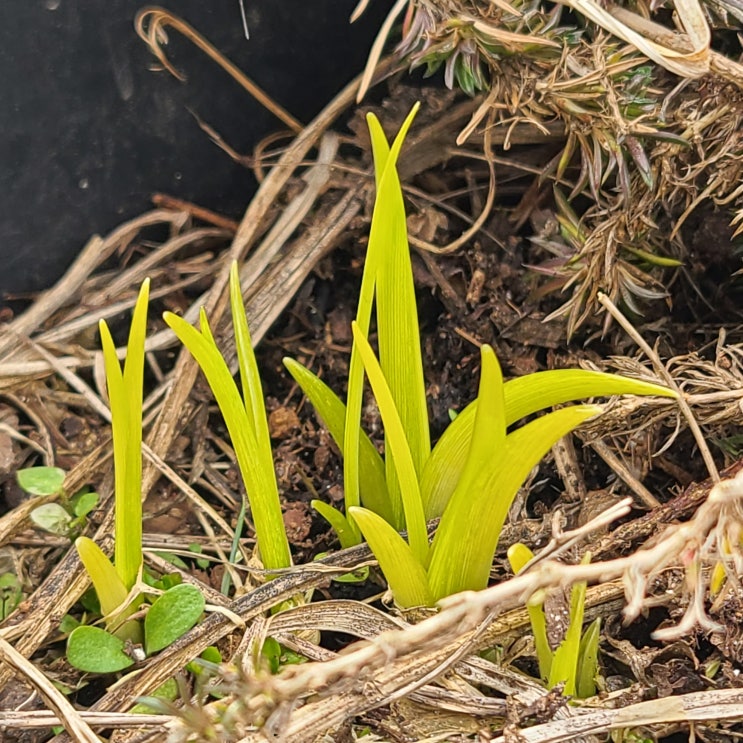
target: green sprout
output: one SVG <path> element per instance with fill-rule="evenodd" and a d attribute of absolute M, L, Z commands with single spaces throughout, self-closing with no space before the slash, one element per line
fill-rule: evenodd
<path fill-rule="evenodd" d="M 274 466 L 269 432 L 258 369 L 253 349 L 240 287 L 237 264 L 233 263 L 230 276 L 230 294 L 234 333 L 242 387 L 242 395 L 216 343 L 203 308 L 200 317 L 201 332 L 182 318 L 170 312 L 164 313 L 164 319 L 198 363 L 204 374 L 225 420 L 245 486 L 255 529 L 258 548 L 263 563 L 269 571 L 291 566 L 291 555 L 283 521 Z"/>
<path fill-rule="evenodd" d="M 173 585 L 165 580 L 158 588 L 166 589 L 149 606 L 143 622 L 133 619 L 133 615 L 145 599 L 140 591 L 143 567 L 142 544 L 142 498 L 141 493 L 142 401 L 144 357 L 149 280 L 144 280 L 133 313 L 123 372 L 120 366 L 111 334 L 105 322 L 101 321 L 100 328 L 111 411 L 115 489 L 114 559 L 113 563 L 93 540 L 84 536 L 77 539 L 75 545 L 96 592 L 106 627 L 79 625 L 72 630 L 67 640 L 67 658 L 71 665 L 86 672 L 112 673 L 132 666 L 138 659 L 137 653 L 129 650 L 143 642 L 142 657 L 158 651 L 170 644 L 192 627 L 203 613 L 205 601 L 200 591 L 191 585 Z M 55 476 L 54 472 L 38 472 L 26 476 L 25 483 L 33 485 L 33 479 Z"/>
<path fill-rule="evenodd" d="M 368 117 L 375 162 L 377 193 L 356 319 L 346 406 L 325 384 L 294 360 L 283 361 L 329 430 L 344 456 L 345 515 L 322 502 L 312 503 L 337 532 L 343 548 L 359 542 L 362 534 L 375 554 L 397 603 L 404 607 L 434 604 L 439 598 L 467 589 L 485 588 L 501 529 L 514 497 L 525 478 L 556 441 L 602 409 L 593 405 L 574 406 L 549 413 L 509 432 L 515 422 L 554 405 L 600 395 L 630 394 L 675 397 L 675 392 L 659 386 L 613 375 L 581 370 L 557 370 L 533 374 L 504 383 L 496 355 L 488 345 L 482 347 L 482 369 L 478 397 L 454 419 L 431 451 L 418 323 L 402 192 L 395 163 L 416 111 L 414 107 L 390 148 L 375 116 Z M 360 426 L 364 371 L 368 378 L 384 423 L 386 455 L 383 460 Z M 367 341 L 375 301 L 379 361 Z M 441 517 L 433 542 L 429 545 L 426 521 Z"/>
<path fill-rule="evenodd" d="M 58 467 L 36 466 L 18 470 L 16 477 L 19 486 L 27 493 L 37 496 L 58 496 L 62 502 L 46 502 L 36 507 L 30 514 L 31 521 L 38 527 L 50 533 L 61 536 L 73 536 L 85 525 L 88 514 L 97 507 L 99 499 L 99 495 L 85 487 L 69 498 L 64 488 L 65 471 Z"/>
<path fill-rule="evenodd" d="M 141 491 L 142 403 L 143 376 L 149 279 L 142 284 L 135 306 L 127 344 L 127 353 L 123 371 L 119 363 L 114 342 L 106 322 L 102 320 L 99 325 L 101 336 L 111 414 L 115 486 L 114 560 L 113 564 L 95 542 L 87 537 L 79 537 L 74 543 L 99 598 L 102 613 L 109 628 L 114 628 L 119 637 L 139 641 L 141 635 L 138 623 L 123 621 L 135 611 L 138 597 L 130 594 L 139 580 L 142 568 L 142 495 Z M 74 631 L 69 640 L 75 644 Z"/>
<path fill-rule="evenodd" d="M 527 610 L 530 618 L 541 679 L 550 688 L 564 683 L 563 694 L 580 698 L 587 698 L 596 695 L 596 678 L 598 670 L 598 654 L 600 634 L 600 618 L 596 619 L 582 632 L 587 583 L 583 581 L 572 586 L 569 614 L 569 624 L 564 639 L 553 652 L 547 637 L 547 623 L 542 595 L 532 597 L 527 603 Z M 508 559 L 515 574 L 521 572 L 534 556 L 530 549 L 521 543 L 516 543 L 508 549 Z M 586 565 L 590 560 L 590 554 L 586 554 L 581 562 Z"/>

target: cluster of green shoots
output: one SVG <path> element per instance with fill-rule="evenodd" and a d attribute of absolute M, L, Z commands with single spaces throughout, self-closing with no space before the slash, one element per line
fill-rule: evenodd
<path fill-rule="evenodd" d="M 613 375 L 580 370 L 561 370 L 538 373 L 505 382 L 493 348 L 482 346 L 478 396 L 452 422 L 435 446 L 431 447 L 417 313 L 402 191 L 395 164 L 415 113 L 413 109 L 390 147 L 376 117 L 369 115 L 377 193 L 356 318 L 345 403 L 309 370 L 290 358 L 285 366 L 314 406 L 341 451 L 344 464 L 345 514 L 318 500 L 313 505 L 335 530 L 344 548 L 366 540 L 377 559 L 396 603 L 401 607 L 433 606 L 440 598 L 462 591 L 486 588 L 500 532 L 515 495 L 530 471 L 557 440 L 602 410 L 596 405 L 572 405 L 540 416 L 520 426 L 514 424 L 546 408 L 581 398 L 620 394 L 675 396 L 666 388 Z M 151 590 L 142 580 L 141 499 L 142 387 L 148 285 L 144 283 L 134 313 L 123 372 L 107 327 L 100 323 L 112 419 L 115 474 L 115 556 L 113 564 L 93 541 L 83 536 L 75 544 L 98 595 L 107 630 L 81 626 L 69 636 L 68 654 L 87 670 L 93 670 L 80 655 L 80 636 L 90 629 L 114 638 L 124 658 L 124 641 L 144 642 L 146 653 L 155 652 L 174 640 L 172 633 L 156 633 L 150 618 L 170 592 L 181 591 L 166 608 L 184 618 L 176 630 L 186 632 L 205 608 L 184 584 L 162 594 L 141 619 L 137 610 Z M 171 312 L 163 317 L 202 369 L 225 420 L 248 496 L 240 518 L 250 509 L 260 558 L 269 571 L 291 566 L 291 555 L 284 527 L 260 379 L 243 303 L 237 265 L 233 265 L 230 278 L 230 299 L 241 386 L 237 385 L 202 310 L 199 331 Z M 544 681 L 565 681 L 570 690 L 583 689 L 575 671 L 566 674 L 560 651 L 547 655 L 538 624 L 539 604 L 529 607 Z M 369 380 L 385 428 L 384 458 L 360 426 L 365 377 Z M 574 623 L 564 643 L 581 646 L 582 602 L 574 592 Z M 378 357 L 368 341 L 373 314 L 376 322 Z M 595 656 L 598 628 L 585 643 L 585 655 Z M 431 540 L 426 523 L 438 517 L 439 523 Z M 526 561 L 521 550 L 513 566 L 517 571 Z"/>
<path fill-rule="evenodd" d="M 554 651 L 548 639 L 547 622 L 544 607 L 544 595 L 534 594 L 527 603 L 527 609 L 530 619 L 541 680 L 551 689 L 563 683 L 563 694 L 584 699 L 595 696 L 601 621 L 597 617 L 584 631 L 582 630 L 587 586 L 586 582 L 578 582 L 572 587 L 569 610 L 569 624 L 564 637 Z M 522 572 L 535 557 L 530 549 L 521 543 L 516 543 L 508 549 L 508 558 L 514 573 Z M 590 554 L 585 554 L 582 563 L 590 562 Z"/>

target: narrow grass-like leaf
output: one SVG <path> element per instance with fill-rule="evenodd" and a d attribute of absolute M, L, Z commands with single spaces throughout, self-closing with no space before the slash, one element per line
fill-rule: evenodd
<path fill-rule="evenodd" d="M 550 370 L 516 378 L 505 382 L 504 389 L 507 426 L 539 410 L 567 402 L 592 397 L 626 394 L 647 395 L 675 398 L 676 393 L 665 387 L 616 375 L 584 370 Z M 448 427 L 434 448 L 425 466 L 421 480 L 421 491 L 427 520 L 441 515 L 462 474 L 469 449 L 477 405 L 476 399 L 464 409 Z"/>
<path fill-rule="evenodd" d="M 596 678 L 598 670 L 598 659 L 601 623 L 601 618 L 597 617 L 586 629 L 581 640 L 578 661 L 577 676 L 575 693 L 578 698 L 584 699 L 594 696 L 596 692 Z"/>
<path fill-rule="evenodd" d="M 142 562 L 142 495 L 141 491 L 142 399 L 144 356 L 149 288 L 149 279 L 144 279 L 133 313 L 127 346 L 127 352 L 123 373 L 120 367 L 112 337 L 105 321 L 99 323 L 105 365 L 108 393 L 111 411 L 115 478 L 115 548 L 114 565 L 125 586 L 130 589 L 137 579 Z"/>
<path fill-rule="evenodd" d="M 343 549 L 351 547 L 361 543 L 357 535 L 357 528 L 341 512 L 324 501 L 313 499 L 311 505 L 330 525 L 336 533 Z"/>
<path fill-rule="evenodd" d="M 259 453 L 259 444 L 238 388 L 225 361 L 215 343 L 205 313 L 201 310 L 201 333 L 182 318 L 166 311 L 164 317 L 165 321 L 194 357 L 205 375 L 223 416 L 232 441 L 240 470 L 245 483 L 256 532 L 258 545 L 264 565 L 269 569 L 285 568 L 291 565 L 291 556 L 285 530 L 272 460 Z"/>
<path fill-rule="evenodd" d="M 531 597 L 527 602 L 526 606 L 529 617 L 534 639 L 540 675 L 543 682 L 547 683 L 550 675 L 553 653 L 548 640 L 546 620 L 542 602 L 536 601 Z M 521 543 L 514 543 L 508 550 L 507 556 L 514 574 L 518 574 L 534 556 L 533 552 L 525 545 Z"/>
<path fill-rule="evenodd" d="M 430 453 L 430 439 L 417 310 L 403 196 L 395 162 L 405 131 L 404 126 L 392 146 L 379 182 L 369 240 L 369 253 L 379 252 L 376 287 L 376 312 L 380 363 L 404 428 L 417 475 L 420 476 Z M 393 463 L 386 460 L 387 487 L 393 506 L 398 503 L 396 473 Z M 374 128 L 374 117 L 368 114 L 370 130 Z M 416 111 L 415 107 L 408 118 L 410 122 Z"/>
<path fill-rule="evenodd" d="M 360 527 L 385 576 L 397 604 L 404 608 L 432 605 L 433 601 L 424 567 L 414 554 L 411 548 L 392 526 L 372 512 L 362 508 L 354 507 L 351 511 L 351 516 Z"/>
<path fill-rule="evenodd" d="M 252 423 L 258 446 L 257 456 L 270 458 L 270 467 L 273 468 L 271 443 L 260 376 L 253 347 L 240 286 L 238 264 L 233 261 L 230 272 L 230 302 L 237 356 L 243 395 L 243 401 L 248 418 Z M 264 461 L 263 466 L 268 466 Z"/>
<path fill-rule="evenodd" d="M 472 482 L 458 485 L 445 509 L 433 542 L 429 571 L 429 584 L 436 600 L 464 590 L 479 590 L 486 587 L 493 557 L 501 530 L 509 509 L 519 488 L 530 471 L 556 441 L 589 418 L 602 411 L 598 406 L 581 405 L 555 411 L 531 422 L 507 436 L 502 452 L 497 453 Z"/>
<path fill-rule="evenodd" d="M 372 388 L 382 419 L 389 450 L 388 457 L 394 464 L 399 482 L 405 525 L 410 546 L 416 558 L 424 567 L 427 563 L 429 546 L 426 525 L 413 458 L 408 444 L 404 427 L 383 372 L 368 342 L 354 321 L 352 325 L 355 347 L 357 347 Z"/>
<path fill-rule="evenodd" d="M 91 579 L 97 594 L 103 616 L 106 617 L 112 615 L 116 609 L 122 607 L 128 597 L 128 588 L 123 582 L 118 572 L 108 558 L 93 540 L 87 537 L 79 537 L 75 542 L 75 546 L 85 569 Z"/>
<path fill-rule="evenodd" d="M 551 689 L 558 684 L 564 682 L 564 695 L 573 696 L 576 692 L 576 678 L 577 674 L 587 585 L 586 582 L 580 582 L 573 585 L 571 592 L 570 621 L 564 640 L 554 652 L 548 685 Z"/>
<path fill-rule="evenodd" d="M 321 380 L 317 376 L 293 359 L 285 358 L 283 362 L 288 371 L 310 401 L 343 455 L 344 451 L 344 436 L 346 416 L 346 407 L 337 395 Z M 359 467 L 361 504 L 383 517 L 388 522 L 392 521 L 392 512 L 386 489 L 384 466 L 382 458 L 367 435 L 360 430 Z M 350 524 L 357 536 L 359 544 L 361 539 L 355 526 Z"/>
<path fill-rule="evenodd" d="M 344 482 L 346 511 L 360 503 L 359 440 L 359 430 L 363 397 L 363 368 L 355 347 L 351 354 L 348 383 L 346 421 L 344 436 Z M 376 200 L 374 209 L 368 248 L 359 296 L 356 321 L 364 337 L 368 335 L 381 255 L 386 246 L 378 237 L 387 218 Z M 378 121 L 369 123 L 375 158 L 375 175 L 380 186 L 384 172 L 389 168 L 394 169 L 400 149 L 417 109 L 415 106 L 403 124 L 391 148 L 389 148 Z M 403 516 L 397 500 L 396 514 L 398 525 Z"/>

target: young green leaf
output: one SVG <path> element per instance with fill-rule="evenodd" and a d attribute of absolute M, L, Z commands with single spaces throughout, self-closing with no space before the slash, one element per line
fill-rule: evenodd
<path fill-rule="evenodd" d="M 164 593 L 152 604 L 147 613 L 144 624 L 145 638 L 145 648 L 147 655 L 157 652 L 170 645 L 192 628 L 200 618 L 204 610 L 205 602 L 204 596 L 195 586 L 187 584 L 181 584 L 175 586 Z"/>
<path fill-rule="evenodd" d="M 469 482 L 463 477 L 451 497 L 442 517 L 433 542 L 429 571 L 429 581 L 435 600 L 465 590 L 479 590 L 486 587 L 492 560 L 503 524 L 518 489 L 531 470 L 555 442 L 586 420 L 602 411 L 600 407 L 583 405 L 558 410 L 531 422 L 507 436 L 502 452 L 496 452 L 489 462 Z"/>
<path fill-rule="evenodd" d="M 216 345 L 203 309 L 200 318 L 202 332 L 198 331 L 182 318 L 169 312 L 164 313 L 164 319 L 198 363 L 208 382 L 223 416 L 234 448 L 241 474 L 245 483 L 257 536 L 258 545 L 264 565 L 269 569 L 285 568 L 291 565 L 291 556 L 282 516 L 271 452 L 261 451 L 255 429 L 254 422 L 249 415 L 227 364 Z"/>
<path fill-rule="evenodd" d="M 67 643 L 67 660 L 74 667 L 87 673 L 114 673 L 125 669 L 133 665 L 133 659 L 125 653 L 125 641 L 100 628 L 88 626 L 79 626 L 70 633 Z"/>
<path fill-rule="evenodd" d="M 596 692 L 596 678 L 598 671 L 598 659 L 601 623 L 601 618 L 597 617 L 586 629 L 581 640 L 578 661 L 576 687 L 575 691 L 578 698 L 584 699 L 594 696 Z"/>
<path fill-rule="evenodd" d="M 108 617 L 125 605 L 128 595 L 128 589 L 111 562 L 94 541 L 87 537 L 79 537 L 75 542 L 75 546 L 86 571 L 90 577 L 97 594 L 103 616 Z"/>
<path fill-rule="evenodd" d="M 73 520 L 69 513 L 58 503 L 45 503 L 33 510 L 30 514 L 31 521 L 40 528 L 55 535 L 65 536 L 69 533 Z"/>
<path fill-rule="evenodd" d="M 65 476 L 65 471 L 57 467 L 53 467 L 39 466 L 18 470 L 16 477 L 19 486 L 26 492 L 33 495 L 54 495 L 62 493 Z"/>
<path fill-rule="evenodd" d="M 245 408 L 248 418 L 251 422 L 258 446 L 255 455 L 268 460 L 261 465 L 273 471 L 272 451 L 261 381 L 253 348 L 240 286 L 238 264 L 233 261 L 230 272 L 230 299 L 235 341 Z"/>
<path fill-rule="evenodd" d="M 357 536 L 357 529 L 340 511 L 334 508 L 324 501 L 313 499 L 311 505 L 330 525 L 336 533 L 343 549 L 354 546 L 360 542 Z"/>
<path fill-rule="evenodd" d="M 354 321 L 352 327 L 355 348 L 357 347 L 372 388 L 383 421 L 389 452 L 388 457 L 394 465 L 399 483 L 404 521 L 410 546 L 415 557 L 424 567 L 427 563 L 429 546 L 426 526 L 415 467 L 412 454 L 409 448 L 405 430 L 385 377 L 370 345 Z"/>
<path fill-rule="evenodd" d="M 563 693 L 567 696 L 573 696 L 576 692 L 576 681 L 585 603 L 586 582 L 580 582 L 573 585 L 571 592 L 570 621 L 564 640 L 554 652 L 548 686 L 552 688 L 561 682 L 565 684 Z"/>
<path fill-rule="evenodd" d="M 376 287 L 376 313 L 380 363 L 405 431 L 417 476 L 421 474 L 430 452 L 430 439 L 418 319 L 402 189 L 397 172 L 396 161 L 406 130 L 404 125 L 394 142 L 379 179 L 372 223 L 370 232 L 368 253 L 378 253 Z M 378 143 L 375 149 L 375 157 L 379 157 L 382 146 L 381 125 L 370 113 L 367 118 L 373 141 Z M 386 460 L 387 487 L 394 505 L 396 499 L 396 471 L 392 462 Z M 415 106 L 405 123 L 411 122 L 417 110 Z"/>
<path fill-rule="evenodd" d="M 149 279 L 144 279 L 134 309 L 128 340 L 123 372 L 119 364 L 115 345 L 107 325 L 102 319 L 99 324 L 104 358 L 109 401 L 111 409 L 115 481 L 115 552 L 114 563 L 117 571 L 127 589 L 132 587 L 136 581 L 142 564 L 142 495 L 141 491 L 142 400 L 145 343 L 149 289 Z"/>
<path fill-rule="evenodd" d="M 544 683 L 548 683 L 553 657 L 553 653 L 548 640 L 546 620 L 543 607 L 543 602 L 535 602 L 532 597 L 527 602 L 526 608 L 530 619 L 540 673 L 540 677 Z M 513 571 L 517 574 L 533 559 L 534 555 L 528 547 L 521 543 L 514 543 L 508 550 L 507 555 Z"/>
<path fill-rule="evenodd" d="M 429 589 L 425 568 L 417 558 L 410 547 L 391 525 L 372 512 L 359 507 L 351 508 L 351 516 L 359 526 L 370 548 L 379 562 L 381 569 L 385 576 L 396 603 L 403 608 L 410 608 L 418 606 L 432 606 L 433 597 Z"/>
<path fill-rule="evenodd" d="M 283 362 L 288 371 L 310 401 L 343 455 L 345 433 L 346 407 L 337 395 L 318 377 L 302 365 L 290 358 L 284 358 Z M 393 518 L 385 481 L 384 462 L 368 436 L 360 429 L 359 436 L 359 458 L 360 496 L 363 506 L 377 513 L 390 523 Z M 354 525 L 349 522 L 358 544 L 361 540 L 358 531 Z"/>
<path fill-rule="evenodd" d="M 355 346 L 352 351 L 349 369 L 346 416 L 344 435 L 344 482 L 346 511 L 360 503 L 359 432 L 363 395 L 363 368 Z M 386 246 L 382 241 L 390 223 L 390 215 L 380 206 L 378 197 L 375 204 L 363 276 L 359 296 L 356 321 L 365 338 L 368 334 L 380 263 Z M 374 152 L 377 184 L 381 190 L 385 172 L 395 169 L 396 162 L 405 137 L 418 108 L 414 107 L 403 124 L 390 149 L 378 123 L 371 120 L 369 124 Z M 399 508 L 395 513 L 398 519 L 403 518 Z"/>
<path fill-rule="evenodd" d="M 563 403 L 593 397 L 625 394 L 648 395 L 675 398 L 677 394 L 670 389 L 642 381 L 594 371 L 565 369 L 540 372 L 509 380 L 504 386 L 504 392 L 507 426 L 537 411 Z M 477 406 L 476 399 L 462 411 L 448 427 L 434 448 L 425 466 L 421 479 L 421 491 L 427 520 L 441 515 L 461 476 L 469 450 Z"/>

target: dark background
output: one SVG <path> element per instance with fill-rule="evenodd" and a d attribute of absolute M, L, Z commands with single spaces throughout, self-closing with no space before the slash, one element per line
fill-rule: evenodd
<path fill-rule="evenodd" d="M 210 125 L 234 148 L 247 155 L 264 135 L 286 127 L 266 111 L 213 62 L 171 30 L 167 54 L 189 79 L 182 84 L 165 72 L 151 71 L 155 59 L 134 32 L 133 19 L 143 3 L 136 0 L 1 0 L 0 13 L 0 297 L 39 290 L 55 282 L 92 233 L 105 234 L 121 222 L 150 208 L 150 195 L 159 190 L 239 218 L 256 186 L 252 173 L 230 159 L 199 127 L 189 108 Z M 245 0 L 251 39 L 244 38 L 238 0 L 174 0 L 165 7 L 190 23 L 288 111 L 306 123 L 361 69 L 390 0 L 373 0 L 359 22 L 349 26 L 349 17 L 358 0 Z"/>

